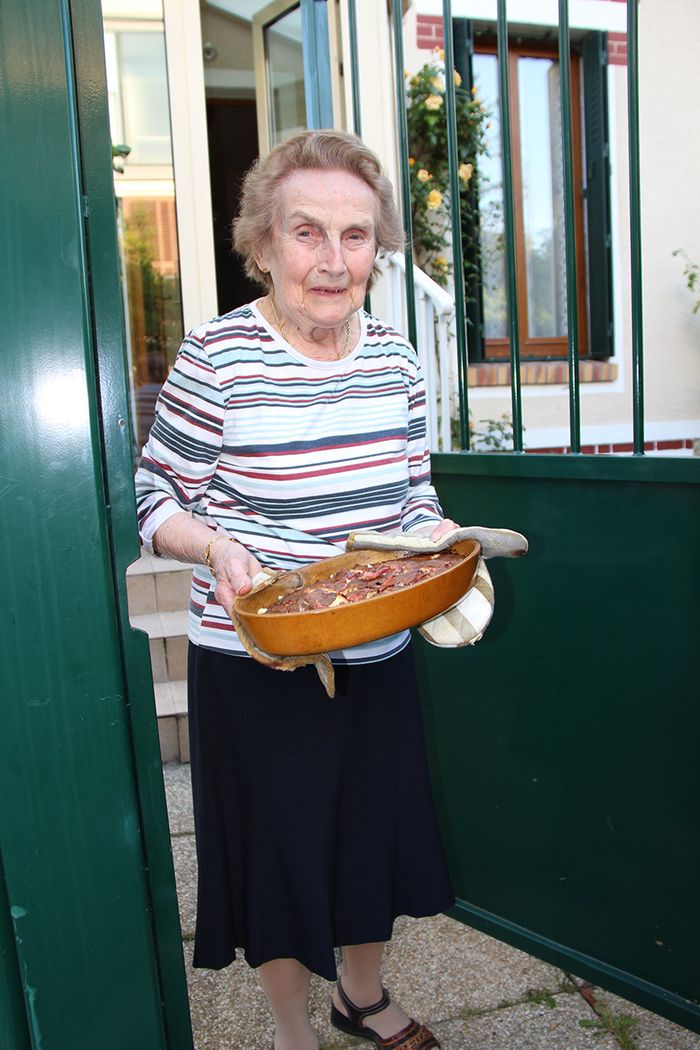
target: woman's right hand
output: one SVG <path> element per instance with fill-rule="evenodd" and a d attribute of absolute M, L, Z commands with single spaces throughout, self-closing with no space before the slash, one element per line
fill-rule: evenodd
<path fill-rule="evenodd" d="M 251 590 L 253 577 L 262 570 L 261 564 L 246 548 L 236 541 L 229 541 L 223 536 L 221 540 L 212 544 L 209 557 L 217 582 L 215 598 L 229 614 L 234 600 L 237 596 L 245 594 Z"/>

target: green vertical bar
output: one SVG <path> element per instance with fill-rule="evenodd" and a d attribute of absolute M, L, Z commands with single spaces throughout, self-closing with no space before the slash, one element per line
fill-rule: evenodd
<path fill-rule="evenodd" d="M 404 68 L 402 22 L 401 18 L 402 8 L 401 0 L 394 0 L 393 5 L 394 52 L 397 107 L 397 124 L 399 136 L 399 157 L 401 184 L 401 194 L 406 241 L 405 252 L 405 279 L 409 340 L 417 350 L 417 334 L 413 261 L 411 199 L 407 120 L 404 81 Z"/>
<path fill-rule="evenodd" d="M 470 447 L 468 416 L 468 351 L 466 333 L 465 289 L 461 226 L 457 142 L 456 105 L 455 95 L 451 0 L 443 0 L 443 33 L 445 57 L 445 88 L 450 192 L 454 282 L 459 389 L 460 432 L 461 448 L 468 452 Z"/>
<path fill-rule="evenodd" d="M 564 183 L 566 264 L 567 312 L 567 334 L 569 369 L 570 448 L 572 453 L 580 453 L 580 392 L 579 388 L 578 351 L 579 336 L 578 329 L 575 221 L 573 167 L 573 146 L 571 92 L 570 37 L 568 14 L 568 0 L 559 0 L 559 45 L 563 175 Z"/>
<path fill-rule="evenodd" d="M 351 86 L 353 113 L 353 124 L 355 133 L 359 138 L 362 134 L 361 125 L 361 114 L 359 82 L 358 42 L 356 0 L 349 0 L 348 7 L 349 41 L 351 68 Z M 371 314 L 371 299 L 368 292 L 365 296 L 364 307 L 365 311 Z"/>
<path fill-rule="evenodd" d="M 513 183 L 510 119 L 508 35 L 507 26 L 506 0 L 498 0 L 497 28 L 501 137 L 503 164 L 503 189 L 505 230 L 507 254 L 508 304 L 508 322 L 511 368 L 511 390 L 514 452 L 523 452 L 520 365 L 519 324 L 518 314 Z"/>
<path fill-rule="evenodd" d="M 356 0 L 348 0 L 349 45 L 351 64 L 351 83 L 353 114 L 353 123 L 355 134 L 360 138 L 362 134 L 361 127 L 361 117 L 359 83 L 358 44 Z"/>
<path fill-rule="evenodd" d="M 644 409 L 642 276 L 641 215 L 640 159 L 639 150 L 638 38 L 638 0 L 628 0 L 627 8 L 628 80 L 628 135 L 630 194 L 632 331 L 633 387 L 633 432 L 634 454 L 644 455 Z"/>

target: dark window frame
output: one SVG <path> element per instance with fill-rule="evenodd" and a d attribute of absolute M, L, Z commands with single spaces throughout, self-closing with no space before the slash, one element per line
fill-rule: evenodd
<path fill-rule="evenodd" d="M 606 91 L 607 34 L 593 31 L 571 47 L 571 59 L 578 326 L 579 326 L 579 359 L 606 359 L 613 355 L 611 238 L 610 231 L 610 177 Z M 509 41 L 509 69 L 515 209 L 516 269 L 517 273 L 520 350 L 522 360 L 560 360 L 568 356 L 567 338 L 533 338 L 528 335 L 527 295 L 517 63 L 520 57 L 546 57 L 558 59 L 556 41 L 524 37 Z M 467 317 L 470 328 L 473 360 L 499 362 L 509 358 L 509 339 L 485 339 L 483 331 L 483 303 L 480 279 L 472 279 L 467 288 Z M 496 37 L 481 34 L 475 41 L 471 21 L 455 18 L 453 25 L 456 65 L 466 83 L 473 85 L 472 58 L 474 53 L 497 54 Z M 470 264 L 478 263 L 478 246 Z M 471 235 L 474 243 L 477 231 L 472 228 Z"/>

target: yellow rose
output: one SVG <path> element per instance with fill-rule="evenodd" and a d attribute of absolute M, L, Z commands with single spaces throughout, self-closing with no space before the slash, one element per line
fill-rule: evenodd
<path fill-rule="evenodd" d="M 442 92 L 445 88 L 445 83 L 443 77 L 432 77 L 430 82 L 432 87 L 437 91 Z"/>
<path fill-rule="evenodd" d="M 435 269 L 441 270 L 445 270 L 448 268 L 448 264 L 446 258 L 442 256 L 438 256 L 434 261 L 433 265 Z"/>
<path fill-rule="evenodd" d="M 435 94 L 428 96 L 425 102 L 426 108 L 432 111 L 434 111 L 441 108 L 443 101 L 441 96 Z"/>
<path fill-rule="evenodd" d="M 445 61 L 444 60 L 444 53 L 445 55 L 444 49 L 438 49 L 436 48 L 435 50 L 438 57 L 441 62 Z"/>
<path fill-rule="evenodd" d="M 440 191 L 436 189 L 432 189 L 428 195 L 427 200 L 427 207 L 431 210 L 435 210 L 440 207 L 442 200 L 442 195 Z"/>
<path fill-rule="evenodd" d="M 460 179 L 466 183 L 470 180 L 473 174 L 473 164 L 469 163 L 464 163 L 459 166 L 458 173 Z"/>
<path fill-rule="evenodd" d="M 462 83 L 462 79 L 461 76 L 457 70 L 455 70 L 454 73 L 454 80 L 456 87 L 460 87 Z"/>
<path fill-rule="evenodd" d="M 422 182 L 426 182 L 432 179 L 431 173 L 423 168 L 418 171 L 417 176 L 418 180 Z"/>
<path fill-rule="evenodd" d="M 415 158 L 413 157 L 409 157 L 408 160 L 409 167 L 413 167 L 415 163 Z"/>
<path fill-rule="evenodd" d="M 470 92 L 473 95 L 471 96 L 475 96 L 477 91 L 477 89 L 476 85 L 475 85 L 471 87 Z"/>

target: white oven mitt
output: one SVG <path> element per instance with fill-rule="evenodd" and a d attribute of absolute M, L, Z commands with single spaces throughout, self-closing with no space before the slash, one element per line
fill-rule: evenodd
<path fill-rule="evenodd" d="M 474 644 L 479 641 L 491 620 L 494 609 L 494 590 L 490 575 L 485 564 L 485 559 L 493 557 L 520 557 L 528 551 L 528 542 L 522 534 L 508 530 L 471 526 L 452 530 L 435 541 L 408 533 L 390 535 L 378 533 L 351 532 L 346 544 L 346 550 L 371 549 L 405 551 L 413 553 L 432 553 L 441 551 L 464 539 L 473 539 L 479 542 L 482 549 L 475 576 L 469 589 L 457 603 L 443 613 L 421 624 L 417 630 L 430 644 L 445 648 L 456 648 Z"/>

